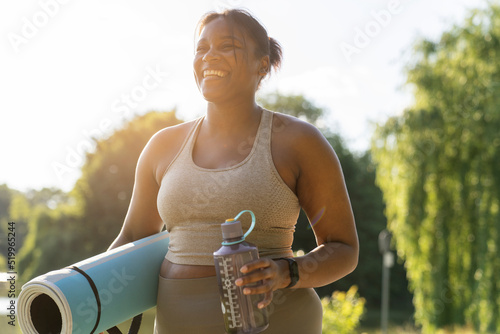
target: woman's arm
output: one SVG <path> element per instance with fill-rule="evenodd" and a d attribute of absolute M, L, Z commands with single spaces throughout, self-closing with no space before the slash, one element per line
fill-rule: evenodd
<path fill-rule="evenodd" d="M 316 128 L 306 125 L 303 137 L 297 144 L 300 170 L 297 185 L 297 196 L 312 225 L 318 247 L 302 257 L 295 258 L 298 264 L 300 280 L 295 287 L 317 287 L 329 284 L 349 274 L 356 268 L 358 261 L 359 245 L 354 218 L 340 163 L 332 147 Z"/>
<path fill-rule="evenodd" d="M 299 269 L 299 282 L 292 288 L 320 287 L 333 282 L 345 276 L 354 270 L 358 261 L 358 239 L 352 210 L 339 160 L 331 146 L 320 132 L 313 125 L 294 119 L 288 119 L 281 129 L 279 136 L 280 140 L 288 143 L 286 152 L 290 173 L 295 175 L 295 189 L 301 206 L 309 218 L 316 238 L 317 247 L 306 255 L 295 258 Z M 241 268 L 246 272 L 253 272 L 238 282 L 238 285 L 244 285 L 261 280 L 266 280 L 263 285 L 249 289 L 251 294 L 266 293 L 266 297 L 262 303 L 264 307 L 272 301 L 272 291 L 286 287 L 290 282 L 288 264 L 284 261 L 274 261 L 266 259 L 261 259 Z"/>
<path fill-rule="evenodd" d="M 134 241 L 155 234 L 161 231 L 163 224 L 157 208 L 157 197 L 159 189 L 158 174 L 159 157 L 165 156 L 165 145 L 160 145 L 164 140 L 168 140 L 169 132 L 165 129 L 154 135 L 145 147 L 140 156 L 136 167 L 134 187 L 130 204 L 120 233 L 110 246 L 109 250 Z"/>

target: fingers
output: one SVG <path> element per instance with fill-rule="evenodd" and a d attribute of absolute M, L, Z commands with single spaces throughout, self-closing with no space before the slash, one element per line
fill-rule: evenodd
<path fill-rule="evenodd" d="M 272 293 L 273 289 L 273 285 L 272 285 L 270 280 L 263 280 L 261 284 L 254 286 L 246 286 L 243 288 L 243 292 L 245 295 L 254 294 L 262 294 L 267 293 L 271 291 Z"/>
<path fill-rule="evenodd" d="M 258 260 L 248 264 L 242 267 L 241 272 L 246 275 L 239 278 L 235 282 L 237 286 L 243 286 L 249 284 L 254 283 L 265 280 L 274 280 L 277 274 L 277 267 L 272 260 L 264 259 L 262 260 Z"/>
<path fill-rule="evenodd" d="M 242 292 L 246 295 L 255 294 L 264 294 L 264 299 L 258 304 L 258 308 L 263 308 L 267 306 L 272 302 L 273 296 L 273 287 L 269 280 L 265 280 L 262 284 L 257 286 L 251 287 L 244 287 Z"/>
<path fill-rule="evenodd" d="M 261 268 L 267 268 L 273 265 L 274 261 L 270 259 L 260 259 L 253 261 L 242 266 L 241 270 L 240 271 L 244 274 L 248 273 Z"/>
<path fill-rule="evenodd" d="M 258 308 L 260 308 L 261 309 L 266 307 L 272 302 L 273 296 L 273 291 L 269 291 L 265 293 L 265 298 L 260 303 L 259 301 Z"/>
<path fill-rule="evenodd" d="M 243 287 L 243 293 L 247 295 L 264 294 L 264 298 L 258 305 L 259 308 L 263 308 L 267 306 L 271 303 L 273 296 L 273 291 L 279 288 L 280 277 L 279 276 L 279 267 L 272 259 L 260 259 L 244 265 L 241 270 L 245 275 L 237 279 L 234 283 L 238 286 Z"/>

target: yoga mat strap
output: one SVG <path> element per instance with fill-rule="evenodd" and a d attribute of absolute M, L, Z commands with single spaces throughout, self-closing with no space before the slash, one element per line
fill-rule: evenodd
<path fill-rule="evenodd" d="M 101 304 L 99 294 L 95 284 L 91 277 L 87 273 L 76 266 L 72 266 L 68 268 L 74 270 L 75 270 L 86 278 L 88 282 L 91 287 L 97 302 L 97 317 L 95 325 L 90 334 L 94 333 L 99 324 L 101 316 Z M 129 330 L 128 334 L 138 334 L 141 325 L 142 319 L 142 313 L 134 317 Z M 106 331 L 110 334 L 123 334 L 120 330 L 116 325 Z"/>
<path fill-rule="evenodd" d="M 138 334 L 141 324 L 142 318 L 142 314 L 139 314 L 133 318 L 128 334 Z M 118 327 L 115 326 L 111 328 L 106 331 L 110 334 L 122 334 L 122 333 Z"/>
<path fill-rule="evenodd" d="M 74 266 L 69 267 L 69 268 L 76 271 L 85 277 L 91 287 L 97 302 L 97 318 L 94 327 L 90 333 L 91 334 L 93 334 L 98 326 L 100 321 L 101 315 L 101 303 L 98 291 L 92 279 L 89 275 L 79 268 L 75 266 Z"/>
<path fill-rule="evenodd" d="M 128 334 L 138 334 L 141 325 L 142 319 L 142 314 L 140 314 L 135 317 L 134 317 Z"/>

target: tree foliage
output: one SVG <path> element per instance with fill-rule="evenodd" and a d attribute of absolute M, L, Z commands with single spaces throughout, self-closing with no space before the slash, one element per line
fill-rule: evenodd
<path fill-rule="evenodd" d="M 278 92 L 270 93 L 259 98 L 259 102 L 263 104 L 264 107 L 270 110 L 287 114 L 294 116 L 298 118 L 302 118 L 312 124 L 316 123 L 323 113 L 322 109 L 316 106 L 310 101 L 302 95 L 284 95 Z"/>
<path fill-rule="evenodd" d="M 57 189 L 44 189 L 14 196 L 10 205 L 10 215 L 15 221 L 27 220 L 28 232 L 25 243 L 19 253 L 19 266 L 21 274 L 21 281 L 25 281 L 43 273 L 66 266 L 104 251 L 117 235 L 122 225 L 130 199 L 133 185 L 135 167 L 139 155 L 151 136 L 160 129 L 180 122 L 175 116 L 175 111 L 169 112 L 152 112 L 134 119 L 109 137 L 97 140 L 95 152 L 88 152 L 86 161 L 82 169 L 82 175 L 69 195 Z"/>
<path fill-rule="evenodd" d="M 1 184 L 0 187 L 0 231 L 2 236 L 7 236 L 7 231 L 9 219 L 11 219 L 9 216 L 10 205 L 14 194 L 14 191 L 5 184 Z M 7 252 L 8 245 L 7 244 L 7 238 L 0 238 L 0 266 L 1 270 L 6 267 L 2 265 L 7 264 L 4 257 Z"/>
<path fill-rule="evenodd" d="M 0 239 L 0 257 L 4 257 L 7 253 L 8 246 L 7 242 L 8 240 L 7 236 L 9 232 L 9 222 L 14 222 L 15 242 L 16 253 L 23 246 L 28 230 L 29 208 L 29 203 L 25 196 L 21 192 L 11 189 L 6 185 L 2 185 L 0 188 L 0 206 L 2 211 L 0 211 L 0 235 L 5 236 Z M 5 259 L 0 260 L 0 261 L 6 263 Z M 2 271 L 2 267 L 0 267 L 0 271 Z"/>
<path fill-rule="evenodd" d="M 83 230 L 80 224 L 79 216 L 75 206 L 60 205 L 57 209 L 51 209 L 41 203 L 31 207 L 27 207 L 28 221 L 28 232 L 23 247 L 21 247 L 18 257 L 18 266 L 20 274 L 20 281 L 25 282 L 34 277 L 54 269 L 58 269 L 82 259 L 77 256 L 81 253 L 79 247 L 79 238 L 82 234 Z"/>
<path fill-rule="evenodd" d="M 322 298 L 322 304 L 324 312 L 323 317 L 323 328 L 322 332 L 326 334 L 332 333 L 345 334 L 350 334 L 355 333 L 360 324 L 360 320 L 364 313 L 365 299 L 359 296 L 357 286 L 354 285 L 345 292 L 340 291 L 336 291 L 332 293 L 331 297 L 326 297 Z"/>
<path fill-rule="evenodd" d="M 415 104 L 400 116 L 394 117 L 378 128 L 373 141 L 373 152 L 377 165 L 377 181 L 383 191 L 387 206 L 386 212 L 389 228 L 393 232 L 399 256 L 405 259 L 416 308 L 416 319 L 423 327 L 424 332 L 433 333 L 439 328 L 468 325 L 481 332 L 500 332 L 500 260 L 498 256 L 500 245 L 500 140 L 500 6 L 491 4 L 487 10 L 474 10 L 462 26 L 456 26 L 443 34 L 438 42 L 423 40 L 416 44 L 414 62 L 408 66 L 408 81 L 414 88 Z"/>
<path fill-rule="evenodd" d="M 98 140 L 95 151 L 88 154 L 85 164 L 82 169 L 82 176 L 77 182 L 73 192 L 81 206 L 82 213 L 81 224 L 85 226 L 85 234 L 81 236 L 81 246 L 91 253 L 98 253 L 104 251 L 118 235 L 124 220 L 131 198 L 134 180 L 135 169 L 139 155 L 153 134 L 166 127 L 179 124 L 181 121 L 176 118 L 174 110 L 170 112 L 151 112 L 133 119 L 121 129 L 113 133 L 109 138 Z"/>

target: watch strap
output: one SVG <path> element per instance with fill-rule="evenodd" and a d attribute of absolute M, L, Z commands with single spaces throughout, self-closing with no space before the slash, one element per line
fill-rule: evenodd
<path fill-rule="evenodd" d="M 296 268 L 297 264 L 296 261 L 292 258 L 279 258 L 279 260 L 285 260 L 288 262 L 289 268 L 289 273 L 291 281 L 289 285 L 285 288 L 290 288 L 294 286 L 295 286 L 299 279 L 298 272 L 297 270 L 294 270 L 294 265 Z"/>

